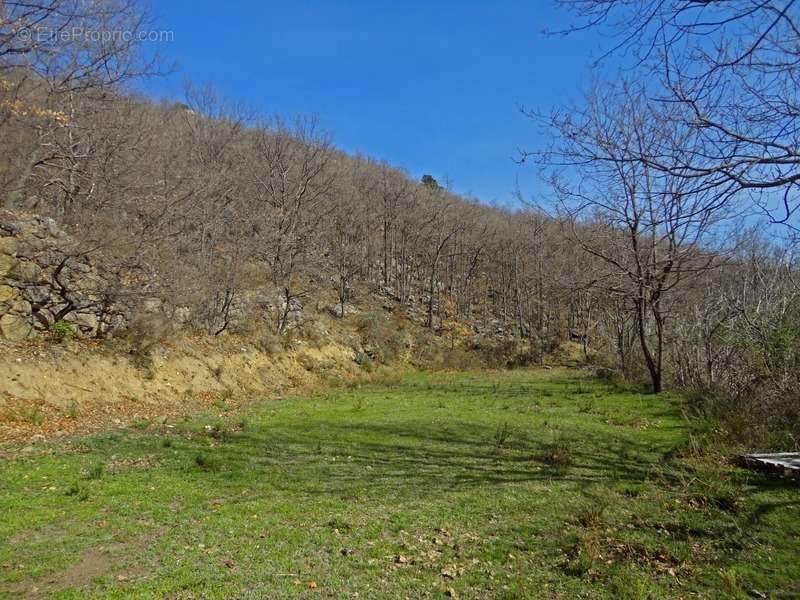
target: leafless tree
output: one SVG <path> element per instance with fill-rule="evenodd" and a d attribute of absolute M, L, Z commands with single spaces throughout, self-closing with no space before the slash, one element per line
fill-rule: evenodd
<path fill-rule="evenodd" d="M 150 20 L 140 3 L 133 0 L 5 0 L 0 7 L 0 72 L 16 69 L 27 70 L 46 83 L 51 92 L 75 91 L 118 84 L 132 77 L 152 72 L 155 68 L 154 56 L 147 56 L 141 52 L 142 35 L 150 25 Z"/>
<path fill-rule="evenodd" d="M 653 391 L 660 392 L 663 386 L 665 342 L 673 297 L 687 279 L 695 278 L 716 264 L 719 254 L 706 250 L 711 236 L 723 215 L 729 198 L 728 190 L 707 189 L 700 191 L 688 184 L 686 179 L 653 169 L 641 156 L 672 153 L 678 161 L 693 142 L 691 129 L 675 129 L 672 115 L 661 116 L 650 107 L 635 88 L 627 87 L 618 92 L 595 93 L 587 98 L 585 111 L 578 116 L 555 114 L 549 123 L 558 137 L 552 150 L 540 157 L 553 167 L 570 167 L 570 179 L 554 176 L 553 183 L 564 211 L 574 220 L 571 235 L 586 252 L 604 262 L 608 270 L 598 275 L 593 283 L 628 300 L 633 310 L 641 352 L 650 377 Z"/>
<path fill-rule="evenodd" d="M 272 283 L 282 291 L 283 305 L 278 320 L 278 332 L 284 332 L 292 302 L 301 298 L 308 286 L 300 284 L 296 277 L 304 262 L 313 252 L 314 234 L 331 207 L 326 203 L 333 188 L 334 176 L 328 168 L 332 153 L 331 138 L 320 130 L 316 119 L 299 119 L 292 127 L 278 120 L 263 125 L 256 130 L 252 156 L 246 157 L 257 203 L 255 209 L 261 217 L 257 232 L 260 247 L 258 254 L 267 264 L 270 270 Z"/>
<path fill-rule="evenodd" d="M 799 204 L 800 176 L 800 129 L 797 124 L 800 106 L 800 4 L 794 0 L 671 0 L 652 2 L 645 0 L 558 0 L 585 19 L 577 28 L 603 28 L 617 37 L 611 52 L 630 52 L 645 77 L 660 82 L 646 91 L 653 102 L 679 102 L 687 109 L 675 115 L 695 130 L 695 141 L 677 163 L 672 156 L 659 154 L 643 157 L 650 165 L 671 175 L 689 178 L 697 188 L 734 186 L 746 193 L 776 221 L 788 223 Z"/>

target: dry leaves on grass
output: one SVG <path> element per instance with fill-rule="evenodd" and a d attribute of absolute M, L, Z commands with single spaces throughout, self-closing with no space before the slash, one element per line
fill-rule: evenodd
<path fill-rule="evenodd" d="M 154 456 L 148 455 L 137 457 L 119 457 L 113 454 L 106 466 L 107 471 L 113 474 L 118 474 L 136 470 L 147 470 L 156 467 L 158 462 Z"/>
<path fill-rule="evenodd" d="M 464 567 L 461 567 L 455 564 L 450 564 L 441 569 L 440 573 L 444 578 L 449 579 L 454 579 L 464 574 Z"/>
<path fill-rule="evenodd" d="M 616 562 L 634 562 L 660 572 L 665 572 L 673 576 L 677 575 L 675 569 L 680 566 L 680 561 L 664 552 L 659 552 L 650 550 L 641 544 L 617 540 L 610 538 L 604 538 L 599 547 L 598 558 L 609 564 Z"/>

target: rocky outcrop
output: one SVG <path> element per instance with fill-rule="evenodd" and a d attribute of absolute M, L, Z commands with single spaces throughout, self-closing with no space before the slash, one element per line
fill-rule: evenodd
<path fill-rule="evenodd" d="M 81 251 L 77 244 L 50 218 L 4 211 L 0 215 L 0 336 L 8 340 L 17 341 L 39 336 L 46 332 L 62 335 L 74 335 L 80 337 L 93 337 L 108 334 L 125 325 L 125 313 L 113 300 L 109 278 Z"/>

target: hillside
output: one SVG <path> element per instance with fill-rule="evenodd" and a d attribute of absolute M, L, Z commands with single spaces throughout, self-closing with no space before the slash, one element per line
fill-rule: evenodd
<path fill-rule="evenodd" d="M 0 598 L 204 600 L 310 598 L 361 600 L 471 599 L 616 600 L 800 598 L 800 16 L 800 0 L 540 0 L 525 2 L 345 2 L 85 0 L 0 0 Z"/>
<path fill-rule="evenodd" d="M 80 245 L 51 219 L 23 213 L 4 212 L 0 217 L 0 260 L 3 282 L 0 288 L 0 442 L 33 440 L 142 423 L 164 423 L 203 409 L 236 407 L 243 403 L 368 379 L 389 366 L 400 369 L 417 366 L 451 368 L 483 365 L 500 366 L 533 361 L 530 347 L 503 336 L 498 322 L 490 323 L 492 336 L 480 335 L 485 328 L 480 322 L 450 319 L 436 332 L 426 327 L 426 305 L 411 301 L 402 303 L 385 290 L 363 290 L 342 308 L 331 291 L 316 290 L 295 301 L 282 334 L 251 330 L 227 331 L 214 335 L 188 328 L 181 307 L 167 306 L 155 296 L 137 298 L 137 304 L 111 301 L 109 268 L 102 254 L 94 253 L 91 258 L 80 252 Z"/>

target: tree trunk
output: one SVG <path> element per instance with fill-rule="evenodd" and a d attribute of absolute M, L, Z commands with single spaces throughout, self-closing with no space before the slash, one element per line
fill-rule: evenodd
<path fill-rule="evenodd" d="M 662 378 L 660 361 L 655 360 L 646 339 L 646 312 L 644 306 L 644 301 L 641 299 L 636 299 L 638 335 L 642 351 L 651 381 L 652 391 L 655 395 L 662 391 Z"/>

